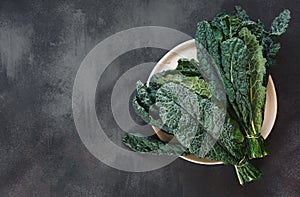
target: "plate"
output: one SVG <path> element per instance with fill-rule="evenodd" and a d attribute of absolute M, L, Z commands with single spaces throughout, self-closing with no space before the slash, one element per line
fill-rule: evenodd
<path fill-rule="evenodd" d="M 176 68 L 178 59 L 183 58 L 193 59 L 197 59 L 196 52 L 195 40 L 193 39 L 182 43 L 178 45 L 167 53 L 167 54 L 163 56 L 153 69 L 149 76 L 147 83 L 149 83 L 150 78 L 154 74 L 162 71 Z M 277 113 L 277 99 L 275 87 L 271 76 L 269 76 L 266 95 L 266 100 L 264 118 L 261 134 L 265 140 L 269 135 L 274 125 Z M 181 156 L 183 159 L 199 164 L 210 165 L 223 164 L 223 162 L 210 160 L 203 158 L 199 158 L 193 155 Z M 160 139 L 164 141 L 169 141 L 173 136 L 166 134 L 156 127 L 152 127 Z"/>

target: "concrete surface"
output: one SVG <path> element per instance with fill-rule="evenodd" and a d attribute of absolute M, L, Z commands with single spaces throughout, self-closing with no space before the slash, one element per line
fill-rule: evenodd
<path fill-rule="evenodd" d="M 211 0 L 173 1 L 169 0 L 151 1 L 128 1 L 114 0 L 110 1 L 82 0 L 77 1 L 9 0 L 0 0 L 0 133 L 0 196 L 99 196 L 103 197 L 140 196 L 164 197 L 175 196 L 300 196 L 300 153 L 299 149 L 300 129 L 300 93 L 299 89 L 300 77 L 299 61 L 300 41 L 300 2 L 292 0 L 283 1 L 271 0 L 235 1 L 231 0 L 221 1 Z M 272 19 L 284 8 L 289 8 L 293 14 L 288 32 L 281 38 L 282 48 L 277 58 L 277 63 L 271 72 L 276 85 L 279 103 L 278 116 L 274 129 L 267 141 L 271 154 L 267 158 L 253 162 L 264 172 L 264 178 L 243 187 L 239 186 L 232 167 L 228 166 L 203 166 L 190 163 L 180 159 L 159 170 L 142 173 L 131 173 L 116 170 L 105 165 L 92 156 L 82 143 L 78 135 L 72 118 L 71 97 L 74 78 L 81 61 L 96 44 L 110 35 L 129 28 L 149 25 L 164 26 L 176 29 L 193 36 L 196 22 L 205 19 L 211 19 L 218 11 L 231 11 L 236 4 L 241 4 L 252 18 L 260 18 L 266 25 L 270 25 Z M 120 57 L 127 61 L 114 61 L 112 68 L 119 68 L 118 73 L 111 78 L 111 82 L 132 66 L 149 61 L 158 61 L 166 51 L 141 49 L 130 53 L 128 57 Z M 100 121 L 109 121 L 108 133 L 119 129 L 109 114 L 108 103 L 97 102 L 97 110 Z M 110 88 L 97 91 L 97 98 L 109 98 Z M 125 66 L 121 67 L 122 62 L 126 62 Z"/>

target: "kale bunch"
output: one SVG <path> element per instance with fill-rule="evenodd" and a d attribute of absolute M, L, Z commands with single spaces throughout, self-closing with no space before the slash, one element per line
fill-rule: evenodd
<path fill-rule="evenodd" d="M 137 152 L 159 155 L 173 155 L 177 156 L 194 155 L 200 158 L 223 161 L 224 164 L 229 164 L 234 166 L 240 184 L 256 180 L 262 176 L 261 172 L 250 163 L 250 159 L 263 157 L 268 154 L 268 150 L 261 135 L 261 131 L 266 93 L 266 88 L 270 65 L 274 65 L 274 59 L 280 48 L 278 37 L 286 31 L 291 13 L 287 10 L 282 11 L 273 21 L 270 30 L 266 30 L 260 21 L 252 21 L 243 9 L 237 6 L 232 14 L 221 13 L 214 17 L 212 21 L 200 21 L 197 25 L 195 40 L 197 51 L 197 60 L 180 59 L 175 70 L 169 70 L 154 74 L 147 85 L 137 81 L 137 94 L 132 101 L 135 112 L 147 123 L 158 128 L 165 133 L 173 137 L 170 141 L 163 141 L 155 134 L 151 136 L 142 136 L 138 134 L 126 134 L 123 138 L 123 143 L 131 149 Z"/>

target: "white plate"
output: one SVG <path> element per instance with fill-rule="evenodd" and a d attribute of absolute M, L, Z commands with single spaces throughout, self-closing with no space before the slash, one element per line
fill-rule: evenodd
<path fill-rule="evenodd" d="M 182 43 L 177 46 L 168 52 L 165 56 L 161 58 L 152 71 L 148 79 L 148 83 L 153 74 L 160 72 L 164 70 L 174 69 L 176 68 L 178 59 L 183 58 L 193 59 L 197 59 L 196 52 L 195 40 L 193 39 Z M 270 133 L 275 122 L 276 117 L 277 113 L 277 100 L 275 88 L 271 75 L 268 81 L 266 97 L 266 101 L 264 117 L 261 134 L 265 140 Z M 194 155 L 180 156 L 184 159 L 198 164 L 210 165 L 223 164 L 223 162 L 219 161 L 214 161 L 202 158 L 195 157 Z M 171 136 L 166 134 L 162 132 L 157 128 L 153 127 L 159 138 L 166 141 L 172 138 Z"/>

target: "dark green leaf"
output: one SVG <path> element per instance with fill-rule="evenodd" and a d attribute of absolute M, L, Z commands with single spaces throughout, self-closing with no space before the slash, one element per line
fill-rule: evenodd
<path fill-rule="evenodd" d="M 263 114 L 265 101 L 266 89 L 263 85 L 264 75 L 265 77 L 266 70 L 265 66 L 266 60 L 263 56 L 262 51 L 262 46 L 260 46 L 254 34 L 251 33 L 247 28 L 243 28 L 239 33 L 239 37 L 244 41 L 250 53 L 251 57 L 249 68 L 250 73 L 251 71 L 250 80 L 250 87 L 249 85 L 250 93 L 250 102 L 252 106 L 252 123 L 254 128 L 254 134 L 258 134 L 261 132 L 261 128 L 263 120 Z"/>
<path fill-rule="evenodd" d="M 242 122 L 246 129 L 248 124 L 251 121 L 251 115 L 252 113 L 249 95 L 250 80 L 249 77 L 250 74 L 248 70 L 249 65 L 250 61 L 250 54 L 246 46 L 242 40 L 238 38 L 232 38 L 225 41 L 221 43 L 222 65 L 224 74 L 223 78 L 225 85 L 226 93 L 228 97 L 229 101 L 233 108 L 237 116 Z"/>
<path fill-rule="evenodd" d="M 221 62 L 220 57 L 220 50 L 219 43 L 221 39 L 218 33 L 212 33 L 217 31 L 213 30 L 211 26 L 208 22 L 204 21 L 198 23 L 195 38 L 196 45 L 197 51 L 197 56 L 199 63 L 199 69 L 202 76 L 205 81 L 209 84 L 209 88 L 212 94 L 216 99 L 222 103 L 225 103 L 226 99 L 225 91 L 224 86 L 221 76 L 223 71 L 219 70 Z"/>
<path fill-rule="evenodd" d="M 146 123 L 157 127 L 161 129 L 167 133 L 170 134 L 174 133 L 173 132 L 173 130 L 162 123 L 163 122 L 159 119 L 158 110 L 159 109 L 155 108 L 155 105 L 151 105 L 149 109 L 149 111 L 147 111 L 142 107 L 138 101 L 139 100 L 135 97 L 132 102 L 133 108 L 136 114 L 143 119 Z"/>
<path fill-rule="evenodd" d="M 290 15 L 290 11 L 286 9 L 285 9 L 274 19 L 271 25 L 271 29 L 270 31 L 271 35 L 275 35 L 278 36 L 284 34 L 286 30 L 291 17 Z"/>
<path fill-rule="evenodd" d="M 178 64 L 176 68 L 180 73 L 186 76 L 201 76 L 199 69 L 199 63 L 194 60 L 195 59 L 190 60 L 183 58 L 182 58 L 178 60 Z"/>
<path fill-rule="evenodd" d="M 230 137 L 228 135 L 233 135 L 233 131 L 237 125 L 231 124 L 226 119 L 226 112 L 213 103 L 208 99 L 202 98 L 184 86 L 170 82 L 163 85 L 157 92 L 157 104 L 160 109 L 160 115 L 161 119 L 165 125 L 174 130 L 174 134 L 177 140 L 184 146 L 188 148 L 191 152 L 197 156 L 215 160 L 221 160 L 227 163 L 233 164 L 237 160 L 235 156 L 238 153 L 235 149 L 237 144 L 241 140 L 242 136 L 240 132 L 238 136 Z M 227 143 L 220 143 L 223 142 L 218 140 L 221 135 L 223 139 Z M 230 140 L 237 137 L 237 141 Z M 238 155 L 238 160 L 243 155 Z M 179 119 L 174 120 L 175 117 L 179 117 Z M 242 154 L 242 151 L 238 152 Z"/>
<path fill-rule="evenodd" d="M 212 26 L 215 27 L 220 30 L 223 34 L 223 38 L 224 40 L 229 39 L 235 36 L 238 32 L 241 27 L 242 23 L 243 24 L 241 19 L 235 16 L 231 16 L 226 14 L 215 16 L 211 23 Z M 244 23 L 247 24 L 249 23 Z"/>
<path fill-rule="evenodd" d="M 264 77 L 264 85 L 266 88 L 268 81 L 269 71 L 272 65 L 274 65 L 276 56 L 279 51 L 280 47 L 280 43 L 278 41 L 274 41 L 271 37 L 264 37 L 262 40 L 263 52 L 263 56 L 267 59 L 266 66 L 266 74 Z"/>
<path fill-rule="evenodd" d="M 131 134 L 127 133 L 122 139 L 123 143 L 126 145 L 131 149 L 137 152 L 150 154 L 157 155 L 179 156 L 189 154 L 188 150 L 180 144 L 178 143 L 173 143 L 171 142 L 167 143 L 160 140 L 157 136 L 158 135 L 147 136 L 143 136 L 139 134 Z"/>
<path fill-rule="evenodd" d="M 151 100 L 149 93 L 148 94 L 147 88 L 141 81 L 137 81 L 136 86 L 137 93 L 137 97 L 142 107 L 145 108 L 146 111 L 149 111 L 150 106 L 154 103 Z"/>
<path fill-rule="evenodd" d="M 244 9 L 241 8 L 241 6 L 236 6 L 235 5 L 234 10 L 235 8 L 234 15 L 239 18 L 243 21 L 248 21 L 249 19 L 249 17 Z"/>
<path fill-rule="evenodd" d="M 195 37 L 196 45 L 196 46 L 201 45 L 204 47 L 211 56 L 217 66 L 218 65 L 220 64 L 219 43 L 215 36 L 213 32 L 213 30 L 209 23 L 206 21 L 202 21 L 197 24 L 197 28 Z M 203 54 L 199 54 L 200 51 L 196 51 L 198 52 L 198 56 Z M 201 63 L 200 66 L 202 66 Z"/>
<path fill-rule="evenodd" d="M 166 83 L 171 82 L 178 84 L 180 84 L 189 89 L 195 92 L 195 93 L 204 97 L 210 98 L 211 96 L 211 94 L 209 90 L 209 85 L 202 79 L 200 79 L 196 76 L 187 76 L 180 74 L 169 74 L 157 79 L 156 83 L 160 86 Z"/>

